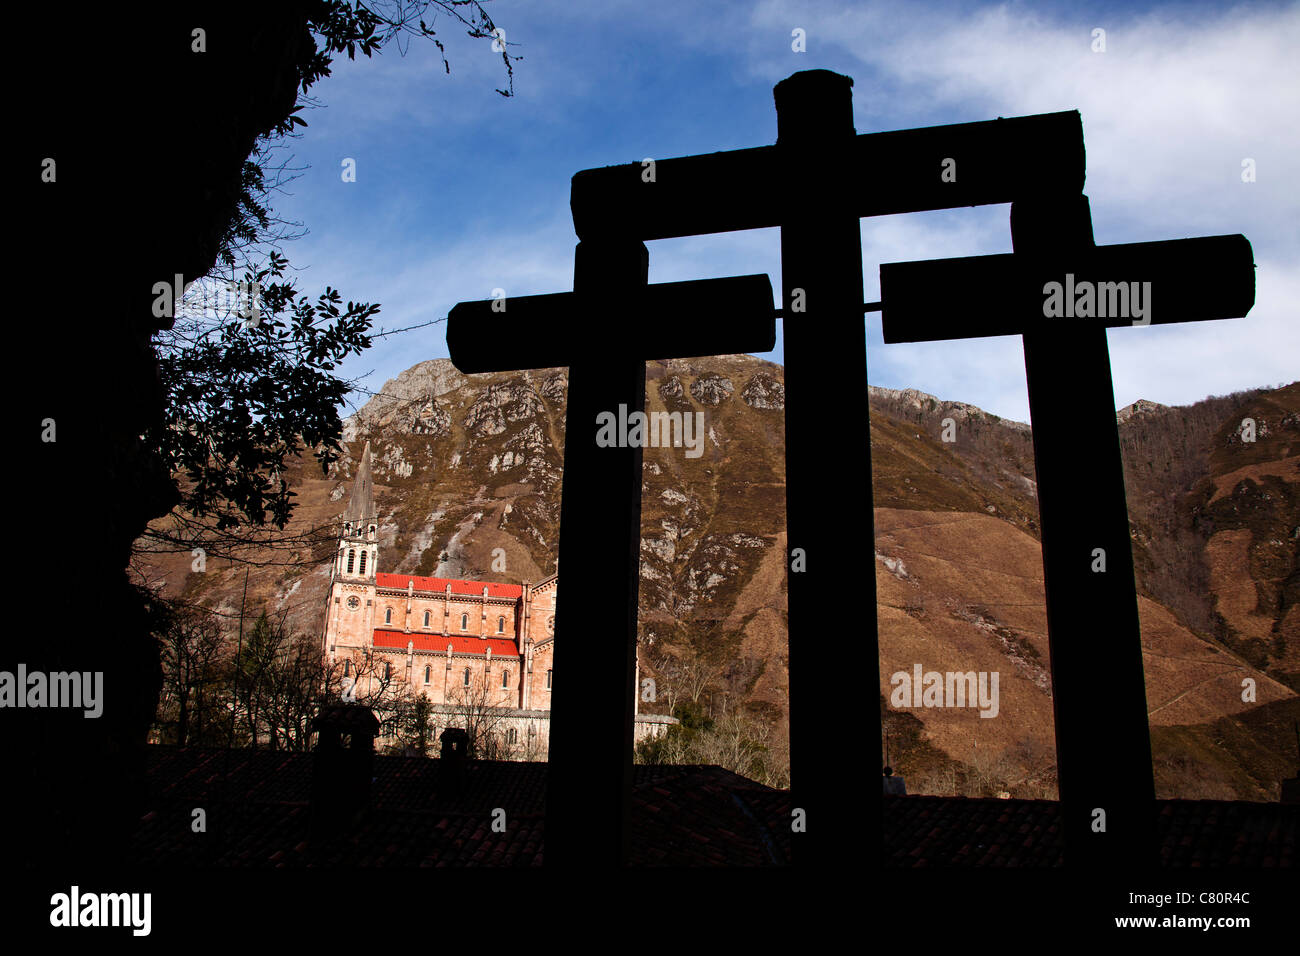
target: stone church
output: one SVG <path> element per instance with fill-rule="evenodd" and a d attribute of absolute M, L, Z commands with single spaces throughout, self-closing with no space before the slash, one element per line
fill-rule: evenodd
<path fill-rule="evenodd" d="M 324 634 L 324 651 L 331 668 L 360 699 L 395 699 L 406 692 L 427 697 L 433 706 L 433 739 L 447 727 L 468 727 L 484 756 L 525 759 L 543 759 L 547 749 L 555 638 L 556 573 L 535 583 L 509 584 L 380 572 L 377 511 L 374 502 L 370 445 L 367 441 L 343 518 L 339 547 L 333 562 Z M 663 732 L 675 720 L 664 715 L 636 714 L 636 740 Z"/>

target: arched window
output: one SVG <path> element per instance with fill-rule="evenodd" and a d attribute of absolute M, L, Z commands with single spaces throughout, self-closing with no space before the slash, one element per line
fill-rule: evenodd
<path fill-rule="evenodd" d="M 518 743 L 518 738 L 517 729 L 513 728 L 508 728 L 506 736 L 507 743 L 512 745 Z"/>
<path fill-rule="evenodd" d="M 429 627 L 431 623 L 431 611 L 426 610 L 424 614 L 424 618 L 423 623 L 424 627 Z"/>
<path fill-rule="evenodd" d="M 345 660 L 344 665 L 343 676 L 350 676 L 351 672 L 351 660 Z"/>
<path fill-rule="evenodd" d="M 470 668 L 466 667 L 463 673 L 463 687 L 470 687 Z"/>
<path fill-rule="evenodd" d="M 509 688 L 509 670 L 503 670 L 502 679 L 502 688 Z"/>
<path fill-rule="evenodd" d="M 368 532 L 370 537 L 373 538 L 375 534 L 376 530 L 376 526 L 372 523 L 369 527 Z"/>
<path fill-rule="evenodd" d="M 425 669 L 424 678 L 424 682 L 428 685 L 431 681 L 431 666 L 427 665 Z"/>
<path fill-rule="evenodd" d="M 504 616 L 500 616 L 497 623 L 498 624 L 497 631 L 499 633 L 504 633 L 505 625 L 505 620 Z"/>
<path fill-rule="evenodd" d="M 353 573 L 355 554 L 355 550 L 349 548 L 347 562 L 347 572 L 345 573 L 351 574 Z"/>
<path fill-rule="evenodd" d="M 359 573 L 364 575 L 366 570 L 367 556 L 367 550 L 362 550 L 360 554 Z"/>
<path fill-rule="evenodd" d="M 390 679 L 391 675 L 391 665 L 388 661 L 384 663 L 383 678 L 384 680 Z"/>
<path fill-rule="evenodd" d="M 548 669 L 546 672 L 546 689 L 551 691 L 552 685 L 552 670 Z"/>
<path fill-rule="evenodd" d="M 468 614 L 462 614 L 461 623 L 461 630 L 468 630 Z"/>
<path fill-rule="evenodd" d="M 391 607 L 387 607 L 385 611 L 385 624 L 391 624 L 392 620 L 392 611 Z"/>

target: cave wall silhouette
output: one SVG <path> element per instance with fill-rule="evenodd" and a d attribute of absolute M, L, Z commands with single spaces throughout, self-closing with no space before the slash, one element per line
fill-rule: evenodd
<path fill-rule="evenodd" d="M 95 12 L 54 32 L 30 10 L 20 34 L 40 49 L 18 88 L 21 138 L 10 180 L 19 183 L 18 262 L 13 281 L 19 297 L 5 319 L 11 332 L 10 394 L 18 399 L 19 454 L 11 456 L 9 611 L 0 667 L 104 672 L 102 718 L 86 719 L 81 711 L 18 709 L 3 712 L 6 820 L 17 841 L 14 858 L 32 866 L 114 863 L 142 810 L 146 738 L 161 686 L 161 670 L 145 604 L 125 574 L 131 545 L 148 521 L 171 510 L 176 492 L 160 461 L 137 438 L 164 408 L 150 336 L 167 321 L 153 317 L 154 284 L 181 274 L 187 282 L 209 271 L 238 196 L 241 169 L 258 135 L 269 131 L 293 109 L 303 64 L 315 49 L 306 22 L 312 3 L 205 2 Z M 40 181 L 44 159 L 55 159 L 56 182 Z M 205 30 L 206 52 L 192 51 L 194 29 Z M 42 440 L 46 419 L 54 419 L 56 441 Z"/>

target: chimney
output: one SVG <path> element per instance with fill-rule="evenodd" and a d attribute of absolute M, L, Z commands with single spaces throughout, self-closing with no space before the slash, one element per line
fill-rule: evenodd
<path fill-rule="evenodd" d="M 887 796 L 894 795 L 906 795 L 906 791 L 904 778 L 900 776 L 895 776 L 890 766 L 884 766 L 882 780 L 883 790 L 883 795 Z"/>
<path fill-rule="evenodd" d="M 313 758 L 311 793 L 311 820 L 313 841 L 341 835 L 360 813 L 369 806 L 373 773 L 374 743 L 380 724 L 369 707 L 358 703 L 325 705 L 312 724 L 318 736 Z"/>
<path fill-rule="evenodd" d="M 441 750 L 438 771 L 438 792 L 441 797 L 455 796 L 463 790 L 466 773 L 466 764 L 468 760 L 468 732 L 461 728 L 449 727 L 440 734 Z"/>

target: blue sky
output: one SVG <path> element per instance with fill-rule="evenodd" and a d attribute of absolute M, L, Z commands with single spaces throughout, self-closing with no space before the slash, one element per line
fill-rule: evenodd
<path fill-rule="evenodd" d="M 295 165 L 309 166 L 273 204 L 281 215 L 304 222 L 308 233 L 284 247 L 310 295 L 329 283 L 350 299 L 382 303 L 376 329 L 404 327 L 444 315 L 459 300 L 570 290 L 575 238 L 568 208 L 570 176 L 583 168 L 767 144 L 776 140 L 771 86 L 797 69 L 827 68 L 854 77 L 855 126 L 860 133 L 1071 109 L 1081 110 L 1088 153 L 1087 187 L 1099 244 L 1243 232 L 1255 246 L 1258 303 L 1247 319 L 1110 331 L 1117 406 L 1142 398 L 1173 405 L 1248 387 L 1293 381 L 1300 366 L 1300 69 L 1300 8 L 1295 5 L 838 3 L 546 2 L 501 0 L 487 5 L 517 55 L 514 99 L 493 92 L 506 82 L 499 55 L 439 19 L 452 69 L 448 76 L 431 42 L 412 39 L 405 57 L 393 45 L 373 60 L 340 61 L 312 91 L 321 107 L 303 112 L 309 125 L 291 145 Z M 871 384 L 914 388 L 1028 421 L 1022 351 L 1018 337 L 885 346 L 877 314 L 869 314 L 867 362 Z M 866 300 L 876 299 L 881 262 L 1010 252 L 1007 205 L 862 220 Z M 776 229 L 649 242 L 651 282 L 766 272 L 780 290 L 779 238 Z M 373 390 L 418 361 L 447 355 L 443 324 L 383 339 L 342 371 Z M 1257 181 L 1241 182 L 1242 159 L 1256 160 Z M 356 160 L 356 182 L 341 180 L 343 159 Z M 806 31 L 806 53 L 791 50 L 794 29 Z M 1093 30 L 1106 30 L 1106 52 L 1093 52 Z"/>

